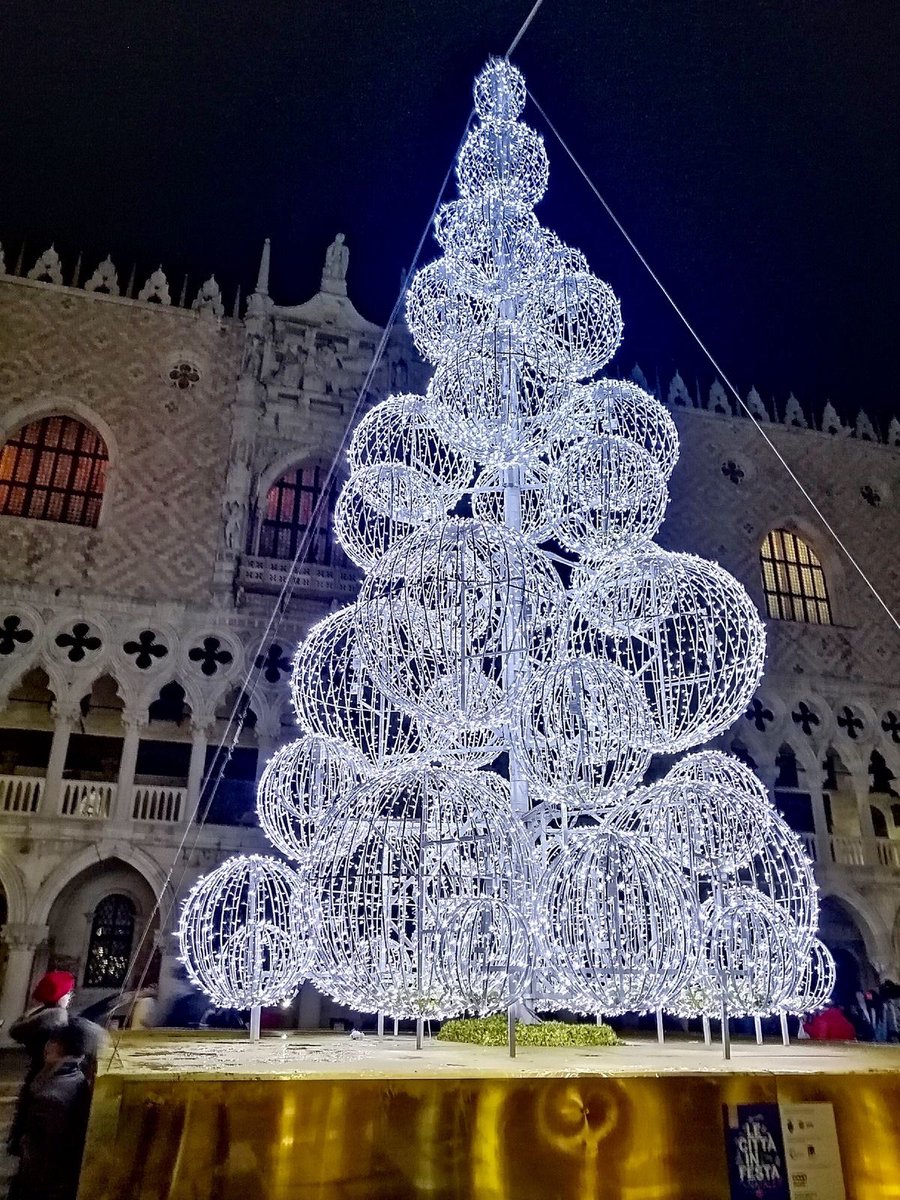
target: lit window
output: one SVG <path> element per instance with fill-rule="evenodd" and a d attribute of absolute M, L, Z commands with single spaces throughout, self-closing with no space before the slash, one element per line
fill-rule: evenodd
<path fill-rule="evenodd" d="M 309 526 L 321 498 L 328 471 L 324 464 L 308 463 L 287 472 L 269 488 L 260 530 L 259 555 L 267 557 L 292 560 L 302 547 L 301 561 L 326 565 L 344 565 L 347 560 L 332 536 L 332 518 L 338 492 L 338 481 L 333 477 L 329 484 L 326 504 L 315 523 L 315 529 L 305 541 Z"/>
<path fill-rule="evenodd" d="M 102 439 L 95 431 L 78 421 L 64 416 L 51 416 L 30 423 L 8 440 L 0 451 L 0 514 L 93 527 L 97 526 L 103 497 L 108 459 L 107 449 Z"/>
<path fill-rule="evenodd" d="M 831 609 L 824 572 L 818 558 L 808 545 L 794 534 L 785 530 L 774 530 L 767 535 L 762 546 L 760 557 L 768 615 L 772 618 L 822 624 L 832 624 Z"/>
<path fill-rule="evenodd" d="M 120 987 L 125 983 L 132 950 L 135 920 L 135 906 L 127 896 L 112 893 L 100 902 L 94 912 L 84 977 L 84 987 Z"/>

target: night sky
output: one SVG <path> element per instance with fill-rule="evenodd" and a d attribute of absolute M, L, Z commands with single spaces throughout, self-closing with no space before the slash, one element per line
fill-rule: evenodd
<path fill-rule="evenodd" d="M 81 249 L 87 273 L 110 252 L 123 280 L 136 260 L 139 283 L 162 262 L 176 296 L 186 271 L 193 291 L 214 270 L 230 301 L 236 284 L 252 285 L 262 237 L 273 238 L 272 292 L 279 303 L 300 303 L 315 290 L 325 247 L 340 228 L 351 246 L 349 292 L 364 316 L 386 319 L 471 107 L 470 82 L 488 54 L 504 52 L 532 0 L 390 0 L 366 5 L 333 0 L 81 3 L 13 0 L 5 6 L 0 46 L 0 236 L 10 265 L 25 238 L 27 267 L 53 241 L 68 273 Z M 897 0 L 784 0 L 694 3 L 546 0 L 515 56 L 533 91 L 736 384 L 784 400 L 793 389 L 809 411 L 829 397 L 844 414 L 863 406 L 877 419 L 900 411 L 897 344 L 900 261 L 900 106 L 896 84 L 900 29 Z M 626 372 L 637 360 L 652 381 L 679 366 L 687 382 L 708 387 L 713 372 L 531 107 L 524 116 L 547 136 L 552 181 L 538 217 L 581 250 L 621 296 L 627 335 L 613 367 Z"/>

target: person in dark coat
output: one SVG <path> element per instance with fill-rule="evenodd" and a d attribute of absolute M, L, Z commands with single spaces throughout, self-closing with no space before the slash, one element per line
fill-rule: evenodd
<path fill-rule="evenodd" d="M 20 1166 L 11 1193 L 15 1200 L 75 1200 L 90 1108 L 90 1087 L 82 1066 L 87 1047 L 83 1028 L 77 1022 L 61 1026 L 50 1034 L 44 1046 L 43 1065 L 29 1085 L 23 1098 Z"/>
<path fill-rule="evenodd" d="M 70 972 L 54 971 L 46 974 L 40 979 L 33 992 L 34 1007 L 30 1009 L 11 1026 L 9 1032 L 11 1038 L 21 1044 L 29 1055 L 29 1063 L 17 1102 L 8 1140 L 8 1149 L 12 1155 L 20 1154 L 21 1117 L 24 1098 L 30 1084 L 43 1066 L 45 1044 L 50 1036 L 70 1023 L 68 1010 L 75 988 L 75 978 Z"/>

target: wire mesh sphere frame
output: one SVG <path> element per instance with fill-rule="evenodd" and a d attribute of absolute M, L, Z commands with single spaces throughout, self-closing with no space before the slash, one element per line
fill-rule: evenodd
<path fill-rule="evenodd" d="M 510 63 L 507 59 L 491 58 L 476 78 L 473 89 L 474 106 L 479 117 L 484 121 L 513 121 L 520 115 L 525 106 L 527 95 L 526 83 L 521 71 Z"/>
<path fill-rule="evenodd" d="M 464 1006 L 465 1011 L 479 1015 L 486 1015 L 506 1009 L 524 996 L 529 985 L 533 958 L 533 935 L 522 912 L 509 902 L 493 897 L 462 900 L 448 915 L 439 932 L 437 954 L 440 976 L 446 993 Z"/>
<path fill-rule="evenodd" d="M 348 452 L 348 460 L 353 471 L 376 465 L 389 465 L 410 468 L 446 494 L 450 507 L 463 494 L 474 473 L 474 464 L 471 458 L 450 446 L 440 438 L 427 419 L 426 402 L 423 396 L 405 393 L 391 396 L 373 407 L 360 422 L 353 435 Z M 415 512 L 393 511 L 382 505 L 381 511 L 403 521 L 415 517 Z M 378 507 L 379 497 L 369 497 L 374 506 Z M 394 502 L 393 494 L 387 498 Z"/>
<path fill-rule="evenodd" d="M 385 767 L 426 753 L 434 735 L 407 712 L 403 711 L 380 690 L 363 664 L 355 629 L 356 607 L 348 606 L 329 615 L 311 629 L 295 655 L 291 683 L 291 695 L 298 723 L 305 732 L 322 735 L 346 746 L 352 763 L 361 755 L 374 766 Z"/>
<path fill-rule="evenodd" d="M 449 1016 L 467 1010 L 477 993 L 476 972 L 458 977 L 452 960 L 441 963 L 441 933 L 463 901 L 501 901 L 517 911 L 527 895 L 531 870 L 530 849 L 519 824 L 510 813 L 508 787 L 495 775 L 437 768 L 389 772 L 363 785 L 324 820 L 306 879 L 320 942 L 313 978 L 331 996 L 363 1012 L 383 1011 L 399 1018 Z M 501 938 L 486 946 L 491 962 L 506 951 Z M 515 941 L 509 942 L 509 956 L 519 954 Z M 495 986 L 489 974 L 482 984 Z"/>
<path fill-rule="evenodd" d="M 546 972 L 557 981 L 562 996 L 568 992 L 583 1004 L 590 997 L 592 1010 L 609 1013 L 662 1007 L 681 990 L 696 963 L 696 904 L 684 875 L 652 847 L 633 834 L 597 829 L 572 832 L 568 844 L 559 851 L 540 884 L 539 910 Z"/>
<path fill-rule="evenodd" d="M 739 888 L 727 894 L 724 904 L 715 908 L 711 901 L 707 901 L 704 942 L 705 973 L 710 984 L 716 987 L 729 1012 L 735 1015 L 766 1015 L 784 1008 L 796 988 L 800 966 L 787 919 L 767 897 L 746 888 Z"/>
<path fill-rule="evenodd" d="M 828 947 L 817 938 L 813 940 L 808 954 L 801 964 L 795 990 L 784 1006 L 786 1011 L 801 1016 L 811 1014 L 825 1007 L 829 1002 L 836 980 L 836 971 L 834 959 Z"/>
<path fill-rule="evenodd" d="M 279 749 L 268 761 L 257 788 L 257 812 L 260 826 L 271 843 L 286 856 L 302 864 L 308 857 L 318 822 L 331 805 L 342 802 L 361 783 L 371 766 L 345 746 L 319 735 L 305 734 L 298 739 Z"/>
<path fill-rule="evenodd" d="M 244 1009 L 281 1003 L 295 995 L 309 968 L 309 945 L 304 922 L 299 877 L 283 862 L 263 855 L 235 856 L 199 880 L 186 899 L 180 915 L 178 933 L 181 955 L 191 979 L 218 1007 Z"/>
<path fill-rule="evenodd" d="M 357 607 L 356 627 L 361 655 L 377 686 L 400 707 L 438 728 L 495 727 L 504 722 L 516 695 L 511 675 L 512 657 L 540 649 L 546 654 L 560 640 L 565 596 L 560 578 L 548 560 L 513 531 L 466 518 L 455 518 L 426 527 L 409 537 L 382 558 L 364 582 Z"/>
<path fill-rule="evenodd" d="M 544 793 L 550 792 L 557 798 L 565 797 L 571 806 L 591 806 L 612 802 L 640 780 L 649 765 L 654 728 L 648 705 L 639 684 L 621 668 L 608 661 L 586 656 L 560 662 L 553 660 L 534 670 L 521 692 L 513 713 L 512 734 L 519 760 L 529 780 Z"/>
<path fill-rule="evenodd" d="M 573 608 L 586 619 L 581 643 L 591 648 L 599 642 L 605 654 L 642 682 L 659 731 L 654 750 L 665 754 L 687 749 L 712 738 L 732 725 L 744 712 L 762 676 L 766 642 L 764 626 L 744 587 L 718 564 L 686 553 L 671 552 L 648 544 L 599 564 L 589 583 L 573 596 Z"/>
<path fill-rule="evenodd" d="M 679 457 L 679 439 L 674 420 L 660 401 L 631 381 L 604 378 L 574 390 L 572 400 L 573 423 L 583 436 L 617 436 L 632 442 L 650 455 L 666 480 L 670 478 Z"/>

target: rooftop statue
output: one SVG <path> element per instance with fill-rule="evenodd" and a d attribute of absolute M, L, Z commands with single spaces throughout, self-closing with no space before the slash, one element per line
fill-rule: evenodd
<path fill-rule="evenodd" d="M 347 292 L 346 277 L 350 252 L 345 244 L 343 233 L 337 233 L 335 240 L 327 247 L 321 282 L 321 291 L 328 293 L 345 296 Z"/>

